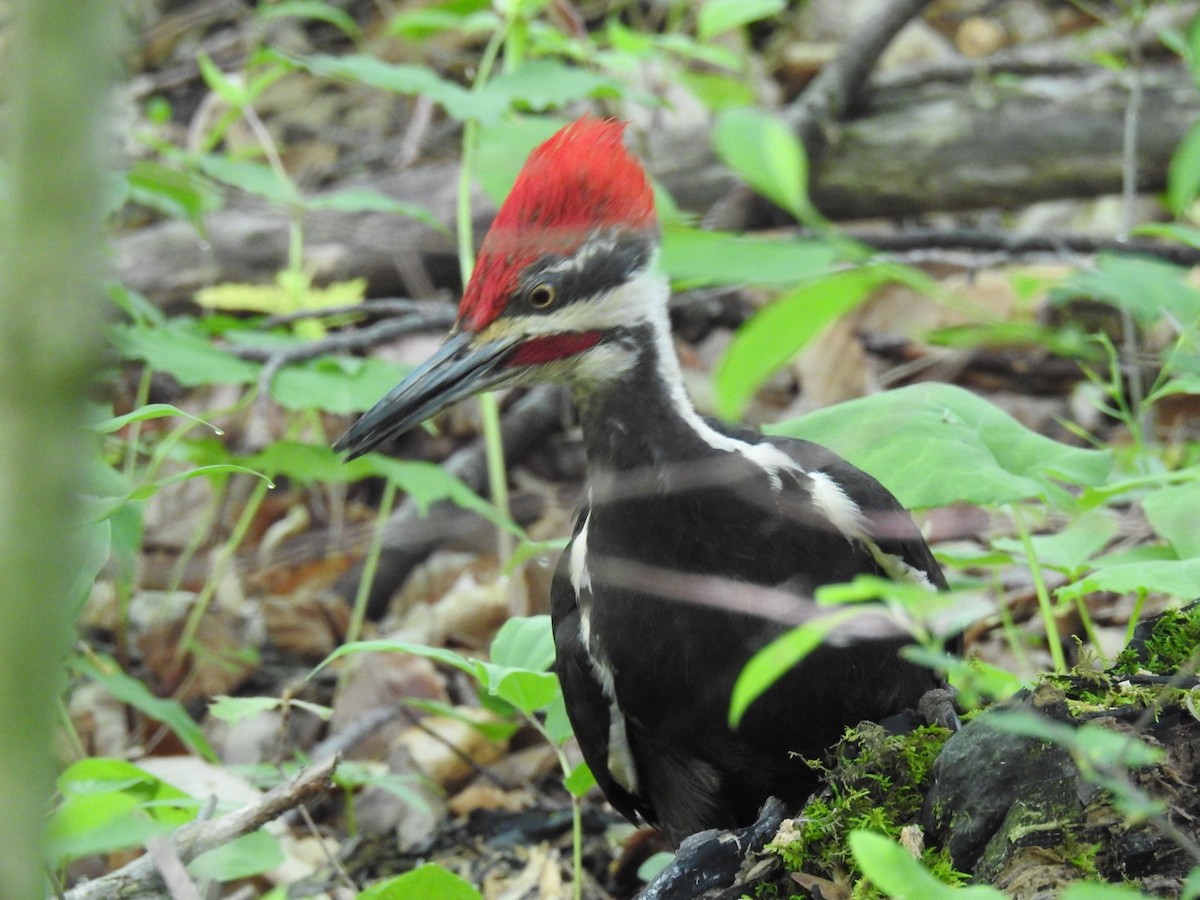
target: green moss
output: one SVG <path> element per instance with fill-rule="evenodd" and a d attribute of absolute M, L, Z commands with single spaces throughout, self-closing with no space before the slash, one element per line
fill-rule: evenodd
<path fill-rule="evenodd" d="M 950 733 L 942 727 L 927 726 L 905 735 L 894 735 L 877 725 L 863 723 L 855 729 L 848 730 L 829 764 L 810 763 L 827 774 L 827 788 L 807 805 L 788 830 L 782 831 L 768 849 L 781 857 L 788 868 L 847 884 L 855 900 L 871 900 L 881 895 L 858 873 L 845 839 L 850 830 L 864 828 L 898 839 L 903 827 L 917 822 L 930 781 L 932 765 Z M 946 853 L 939 849 L 926 849 L 921 860 L 940 879 L 950 884 L 963 882 L 967 876 L 954 870 Z"/>
<path fill-rule="evenodd" d="M 1119 655 L 1113 671 L 1128 675 L 1132 675 L 1147 671 L 1157 675 L 1173 675 L 1190 663 L 1194 665 L 1197 651 L 1200 646 L 1200 603 L 1185 610 L 1168 610 L 1160 616 L 1142 650 L 1127 648 Z"/>

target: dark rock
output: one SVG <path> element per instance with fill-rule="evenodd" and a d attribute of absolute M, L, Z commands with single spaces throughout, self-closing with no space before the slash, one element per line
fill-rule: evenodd
<path fill-rule="evenodd" d="M 705 900 L 741 896 L 743 892 L 739 875 L 755 853 L 776 835 L 785 815 L 784 803 L 776 798 L 770 798 L 763 806 L 756 822 L 744 828 L 731 831 L 710 830 L 690 836 L 681 843 L 674 861 L 659 873 L 638 896 L 638 900 Z"/>
<path fill-rule="evenodd" d="M 922 819 L 925 831 L 947 847 L 957 869 L 973 871 L 1010 814 L 1018 821 L 1056 822 L 1062 813 L 1078 810 L 1082 805 L 1078 792 L 1079 774 L 1067 751 L 1062 748 L 1003 730 L 995 725 L 986 713 L 964 726 L 947 741 L 934 765 L 934 783 L 926 798 Z"/>

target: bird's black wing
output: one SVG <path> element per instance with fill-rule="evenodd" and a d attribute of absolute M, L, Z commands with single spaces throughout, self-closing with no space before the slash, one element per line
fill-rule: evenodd
<path fill-rule="evenodd" d="M 561 684 L 567 709 L 580 749 L 602 792 L 614 808 L 632 822 L 637 822 L 639 816 L 654 825 L 653 812 L 642 798 L 636 797 L 615 781 L 608 769 L 608 750 L 610 731 L 610 703 L 594 673 L 581 636 L 581 618 L 576 592 L 569 575 L 569 562 L 572 544 L 579 534 L 588 512 L 586 505 L 578 513 L 571 539 L 558 562 L 551 585 L 551 608 L 556 657 L 555 668 Z"/>

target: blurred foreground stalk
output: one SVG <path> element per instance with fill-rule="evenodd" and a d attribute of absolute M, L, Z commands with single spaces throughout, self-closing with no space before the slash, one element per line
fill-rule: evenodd
<path fill-rule="evenodd" d="M 106 158 L 100 137 L 107 87 L 115 73 L 115 8 L 111 0 L 17 0 L 8 6 L 0 60 L 0 103 L 4 103 L 0 189 L 0 811 L 0 896 L 6 899 L 43 897 L 41 832 L 53 783 L 52 724 L 63 679 L 62 660 L 72 638 L 72 609 L 82 553 L 76 519 L 77 497 L 92 451 L 81 430 L 83 395 L 96 370 L 102 314 L 102 175 Z"/>

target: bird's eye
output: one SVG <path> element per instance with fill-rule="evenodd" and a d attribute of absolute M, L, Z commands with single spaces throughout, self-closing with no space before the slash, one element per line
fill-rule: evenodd
<path fill-rule="evenodd" d="M 533 287 L 529 293 L 529 302 L 532 307 L 539 309 L 545 309 L 551 306 L 555 302 L 556 296 L 556 290 L 554 286 L 548 283 L 542 283 Z"/>

